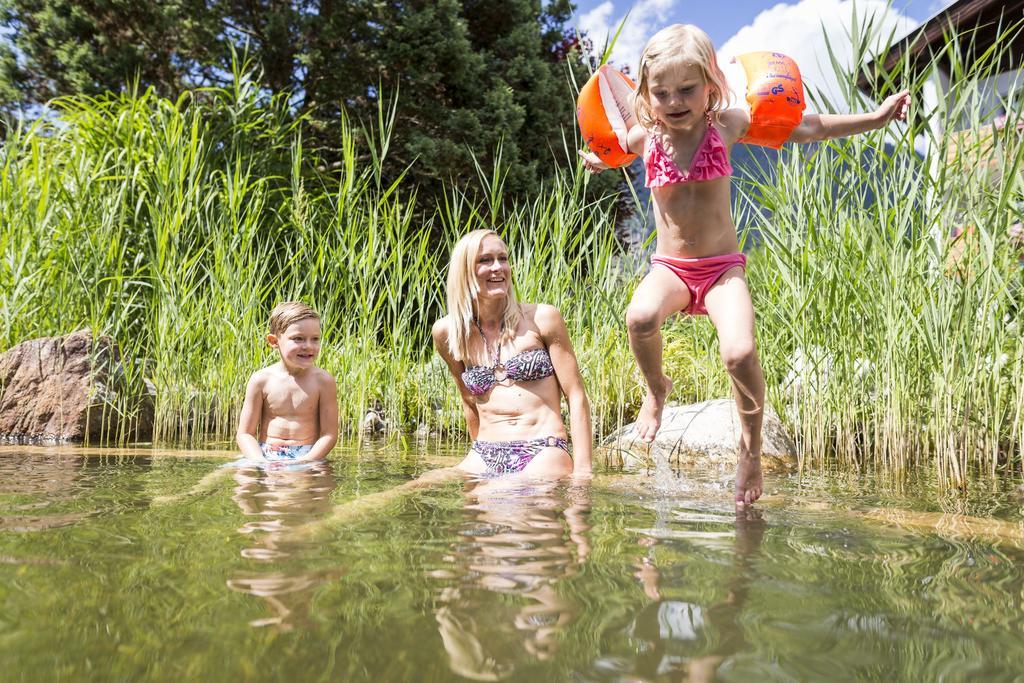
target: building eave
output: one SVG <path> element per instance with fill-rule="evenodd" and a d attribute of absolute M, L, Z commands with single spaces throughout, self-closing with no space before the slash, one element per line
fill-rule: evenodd
<path fill-rule="evenodd" d="M 1024 0 L 960 0 L 932 16 L 920 26 L 888 47 L 881 60 L 876 59 L 864 66 L 857 74 L 857 87 L 868 96 L 878 98 L 887 94 L 885 75 L 892 73 L 903 64 L 909 64 L 910 71 L 917 71 L 931 62 L 934 55 L 940 54 L 945 47 L 947 38 L 952 33 L 961 36 L 969 34 L 976 54 L 981 54 L 992 44 L 1001 31 L 1024 20 Z M 1004 58 L 1014 61 L 1019 69 L 1024 49 L 1024 32 L 1018 27 Z M 945 61 L 940 59 L 940 69 Z"/>

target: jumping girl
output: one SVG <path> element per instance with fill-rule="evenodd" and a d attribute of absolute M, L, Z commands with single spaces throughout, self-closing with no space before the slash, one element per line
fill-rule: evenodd
<path fill-rule="evenodd" d="M 661 326 L 670 315 L 680 311 L 692 315 L 708 315 L 717 331 L 722 359 L 730 376 L 741 421 L 741 432 L 735 488 L 736 507 L 749 506 L 761 496 L 763 486 L 760 460 L 765 384 L 755 345 L 753 306 L 744 276 L 746 257 L 740 251 L 730 206 L 730 148 L 745 136 L 750 126 L 749 111 L 727 107 L 730 92 L 708 35 L 695 26 L 675 24 L 655 34 L 646 45 L 640 60 L 634 106 L 638 123 L 628 133 L 629 150 L 644 157 L 647 187 L 651 189 L 657 228 L 657 243 L 651 269 L 635 291 L 626 315 L 630 345 L 648 388 L 636 423 L 640 438 L 651 443 L 657 433 L 673 381 L 663 373 Z M 802 143 L 843 137 L 883 127 L 894 119 L 905 120 L 910 97 L 906 91 L 888 97 L 873 114 L 806 115 L 788 141 Z M 594 153 L 580 152 L 587 170 L 595 174 L 609 168 Z"/>

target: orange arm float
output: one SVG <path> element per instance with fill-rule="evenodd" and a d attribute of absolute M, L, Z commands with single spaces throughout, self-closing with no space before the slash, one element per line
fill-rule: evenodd
<path fill-rule="evenodd" d="M 636 123 L 632 102 L 632 93 L 637 86 L 627 76 L 607 65 L 602 65 L 581 89 L 577 103 L 577 115 L 580 128 L 587 145 L 602 161 L 612 167 L 621 167 L 630 163 L 638 156 L 629 152 L 627 134 Z"/>
<path fill-rule="evenodd" d="M 798 67 L 791 58 L 777 52 L 754 52 L 741 55 L 737 58 L 745 70 L 748 84 L 746 98 L 751 108 L 750 114 L 751 122 L 747 134 L 738 142 L 771 147 L 777 149 L 786 141 L 802 120 L 806 106 L 802 81 Z"/>

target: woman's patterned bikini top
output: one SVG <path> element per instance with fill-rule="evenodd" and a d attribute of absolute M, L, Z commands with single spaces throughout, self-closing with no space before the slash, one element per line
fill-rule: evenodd
<path fill-rule="evenodd" d="M 481 395 L 492 389 L 494 385 L 506 379 L 517 381 L 536 381 L 553 375 L 555 371 L 548 350 L 540 348 L 521 352 L 511 357 L 504 363 L 500 363 L 494 366 L 486 366 L 480 365 L 467 367 L 461 375 L 464 384 L 473 395 Z"/>

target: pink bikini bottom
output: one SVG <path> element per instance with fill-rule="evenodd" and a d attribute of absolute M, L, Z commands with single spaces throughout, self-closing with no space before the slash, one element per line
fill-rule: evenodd
<path fill-rule="evenodd" d="M 692 300 L 684 312 L 691 315 L 707 315 L 707 310 L 703 302 L 708 290 L 730 269 L 737 266 L 745 268 L 746 256 L 742 253 L 731 253 L 717 256 L 694 258 L 677 258 L 655 254 L 652 258 L 652 266 L 661 266 L 673 272 L 688 288 Z"/>

